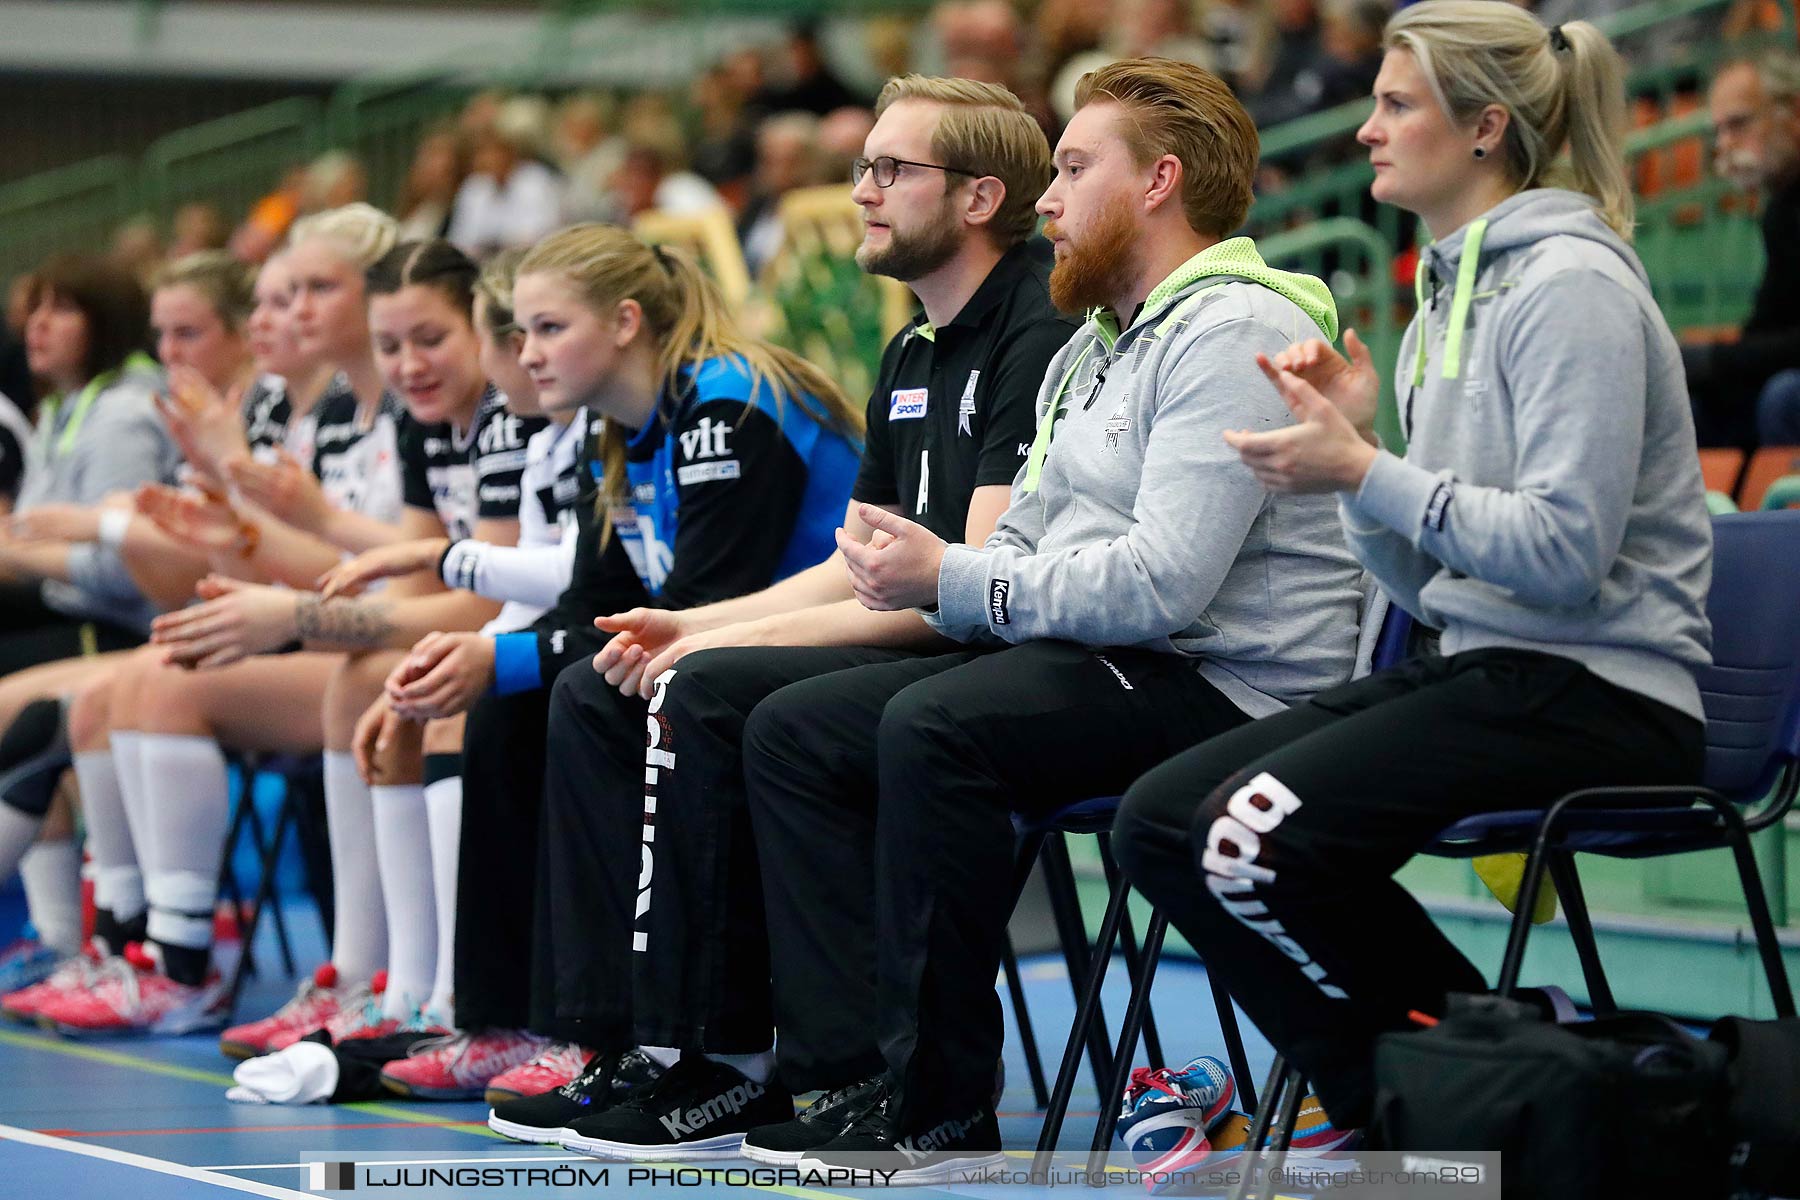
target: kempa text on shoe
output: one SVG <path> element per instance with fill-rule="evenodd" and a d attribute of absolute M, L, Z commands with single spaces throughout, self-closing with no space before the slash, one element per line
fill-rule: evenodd
<path fill-rule="evenodd" d="M 766 1089 L 757 1083 L 748 1081 L 710 1099 L 700 1107 L 688 1109 L 685 1114 L 678 1108 L 658 1118 L 671 1137 L 691 1136 L 723 1116 L 741 1112 L 745 1104 L 763 1095 Z"/>
<path fill-rule="evenodd" d="M 895 1148 L 910 1162 L 915 1163 L 928 1157 L 944 1146 L 966 1135 L 975 1123 L 974 1119 L 964 1120 L 953 1119 L 943 1122 L 922 1134 L 898 1141 Z"/>

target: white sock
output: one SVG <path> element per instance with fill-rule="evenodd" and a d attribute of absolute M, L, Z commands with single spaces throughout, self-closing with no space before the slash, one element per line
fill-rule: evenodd
<path fill-rule="evenodd" d="M 376 848 L 388 935 L 387 982 L 383 1006 L 384 1017 L 404 1021 L 411 1017 L 414 1007 L 427 1002 L 434 984 L 438 940 L 433 885 L 432 852 L 423 785 L 376 786 L 370 789 Z"/>
<path fill-rule="evenodd" d="M 705 1054 L 707 1059 L 730 1066 L 755 1083 L 766 1084 L 774 1066 L 773 1049 L 751 1054 Z"/>
<path fill-rule="evenodd" d="M 641 1046 L 637 1048 L 664 1069 L 672 1068 L 681 1058 L 682 1054 L 677 1048 Z"/>
<path fill-rule="evenodd" d="M 436 972 L 426 1009 L 433 1014 L 451 1014 L 454 1006 L 454 958 L 462 793 L 462 778 L 458 776 L 436 781 L 426 786 L 424 791 L 429 829 L 437 931 Z"/>
<path fill-rule="evenodd" d="M 124 809 L 119 776 L 111 749 L 98 749 L 74 754 L 73 763 L 81 794 L 88 852 L 92 861 L 96 907 L 112 914 L 119 922 L 129 922 L 144 912 L 146 905 L 144 881 Z"/>
<path fill-rule="evenodd" d="M 42 816 L 26 813 L 0 801 L 0 880 L 6 879 L 19 869 L 24 857 L 36 840 L 44 820 Z"/>
<path fill-rule="evenodd" d="M 219 865 L 230 816 L 229 781 L 225 759 L 217 743 L 206 735 L 140 734 L 138 751 L 145 795 L 145 814 L 155 832 L 148 848 L 140 846 L 140 859 L 149 905 L 148 936 L 157 943 L 203 950 L 212 944 L 214 905 L 217 897 Z"/>
<path fill-rule="evenodd" d="M 44 944 L 64 954 L 74 954 L 80 949 L 82 922 L 79 851 L 73 839 L 36 842 L 22 857 L 20 868 L 30 918 Z"/>
<path fill-rule="evenodd" d="M 143 771 L 141 749 L 143 735 L 140 731 L 114 729 L 109 734 L 116 780 L 119 786 L 120 802 L 140 866 L 152 853 L 153 830 L 149 815 L 147 787 Z"/>
<path fill-rule="evenodd" d="M 386 923 L 377 855 L 370 789 L 362 782 L 349 751 L 325 751 L 323 755 L 325 797 L 334 881 L 335 916 L 332 960 L 345 984 L 366 981 L 385 966 L 388 952 Z"/>

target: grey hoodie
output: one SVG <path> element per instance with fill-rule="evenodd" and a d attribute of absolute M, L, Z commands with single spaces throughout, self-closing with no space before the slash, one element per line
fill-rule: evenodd
<path fill-rule="evenodd" d="M 1321 281 L 1267 268 L 1248 239 L 1237 238 L 1202 251 L 1150 294 L 1131 326 L 1119 332 L 1110 313 L 1095 313 L 1051 364 L 1038 400 L 1039 435 L 1031 457 L 1014 484 L 1012 502 L 984 548 L 951 545 L 939 571 L 938 610 L 925 616 L 941 633 L 961 641 L 1015 642 L 1051 638 L 1093 646 L 1137 646 L 1195 657 L 1199 672 L 1248 715 L 1265 716 L 1349 677 L 1355 650 L 1361 571 L 1346 547 L 1330 497 L 1268 495 L 1221 437 L 1226 430 L 1290 425 L 1293 417 L 1253 361 L 1256 352 L 1275 353 L 1300 337 L 1336 334 L 1336 311 Z"/>
<path fill-rule="evenodd" d="M 74 399 L 41 413 L 17 507 L 21 511 L 47 503 L 95 505 L 112 493 L 133 490 L 144 482 L 173 480 L 181 455 L 155 412 L 152 396 L 161 385 L 161 375 L 147 359 L 134 359 L 94 400 L 67 450 L 58 445 L 76 407 Z M 72 546 L 69 558 L 70 582 L 45 581 L 42 592 L 46 604 L 73 617 L 102 619 L 142 630 L 155 612 L 134 583 L 116 551 L 97 542 Z"/>
<path fill-rule="evenodd" d="M 1599 218 L 1587 196 L 1559 189 L 1531 189 L 1489 210 L 1474 269 L 1457 286 L 1472 225 L 1432 244 L 1422 259 L 1422 304 L 1403 341 L 1396 382 L 1403 426 L 1410 425 L 1407 458 L 1381 452 L 1356 495 L 1343 498 L 1342 511 L 1352 547 L 1395 601 L 1443 634 L 1442 653 L 1498 646 L 1541 651 L 1577 660 L 1608 681 L 1700 717 L 1702 710 L 1693 670 L 1709 662 L 1710 630 L 1704 607 L 1711 576 L 1711 536 L 1681 358 L 1634 252 Z"/>

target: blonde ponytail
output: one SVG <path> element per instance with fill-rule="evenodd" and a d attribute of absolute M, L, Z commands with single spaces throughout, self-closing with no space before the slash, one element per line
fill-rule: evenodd
<path fill-rule="evenodd" d="M 642 307 L 645 325 L 657 339 L 659 373 L 667 390 L 678 390 L 684 370 L 699 362 L 719 357 L 739 359 L 751 377 L 750 407 L 762 386 L 774 387 L 777 411 L 788 398 L 806 408 L 822 425 L 857 441 L 863 434 L 863 414 L 824 371 L 791 352 L 747 335 L 735 321 L 716 285 L 684 251 L 648 244 L 618 226 L 587 224 L 566 228 L 539 241 L 518 265 L 517 276 L 544 272 L 565 279 L 596 311 L 609 312 L 620 300 L 633 299 Z M 621 504 L 626 500 L 625 434 L 609 419 L 600 440 L 603 477 L 600 501 L 603 505 Z"/>
<path fill-rule="evenodd" d="M 1504 0 L 1432 0 L 1406 7 L 1387 23 L 1386 48 L 1412 53 L 1442 110 L 1458 125 L 1471 125 L 1489 104 L 1504 108 L 1510 117 L 1501 145 L 1503 163 L 1520 190 L 1568 184 L 1593 198 L 1600 216 L 1627 240 L 1633 227 L 1633 204 L 1623 157 L 1625 113 L 1622 61 L 1604 34 L 1589 22 L 1571 21 L 1548 31 L 1533 15 Z M 1559 160 L 1566 146 L 1567 165 Z"/>

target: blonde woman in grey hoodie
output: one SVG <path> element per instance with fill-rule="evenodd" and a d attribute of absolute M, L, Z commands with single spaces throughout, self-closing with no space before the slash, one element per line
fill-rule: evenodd
<path fill-rule="evenodd" d="M 1125 796 L 1114 841 L 1131 880 L 1164 910 L 1279 1050 L 1311 1078 L 1333 1128 L 1316 1121 L 1311 1144 L 1334 1144 L 1370 1116 L 1373 1038 L 1408 1025 L 1407 1012 L 1441 1013 L 1447 993 L 1485 990 L 1484 979 L 1390 876 L 1440 830 L 1471 813 L 1545 805 L 1577 787 L 1697 782 L 1702 766 L 1703 714 L 1693 671 L 1708 662 L 1711 540 L 1679 352 L 1628 242 L 1632 212 L 1620 148 L 1623 100 L 1618 57 L 1599 31 L 1579 21 L 1548 30 L 1526 12 L 1495 0 L 1439 0 L 1407 9 L 1389 23 L 1374 112 L 1359 134 L 1376 168 L 1373 196 L 1417 214 L 1432 237 L 1418 268 L 1419 310 L 1402 344 L 1397 381 L 1407 457 L 1379 447 L 1372 430 L 1378 380 L 1365 346 L 1347 333 L 1347 359 L 1315 339 L 1258 361 L 1299 422 L 1274 432 L 1226 434 L 1246 466 L 1273 493 L 1336 493 L 1350 547 L 1394 601 L 1442 634 L 1441 649 L 1188 750 L 1145 776 Z M 1566 145 L 1569 188 L 1552 173 Z"/>

